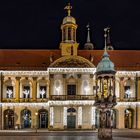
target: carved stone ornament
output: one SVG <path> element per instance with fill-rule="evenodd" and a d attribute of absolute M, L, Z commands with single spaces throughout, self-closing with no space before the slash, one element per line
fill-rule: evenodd
<path fill-rule="evenodd" d="M 66 56 L 62 57 L 58 59 L 53 63 L 49 66 L 52 67 L 57 67 L 62 68 L 60 67 L 64 68 L 68 67 L 72 68 L 70 67 L 83 68 L 94 68 L 95 66 L 88 60 L 80 56 Z"/>

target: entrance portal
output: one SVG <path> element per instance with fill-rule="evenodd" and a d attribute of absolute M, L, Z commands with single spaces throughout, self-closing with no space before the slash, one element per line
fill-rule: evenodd
<path fill-rule="evenodd" d="M 14 111 L 12 109 L 8 109 L 4 111 L 4 129 L 13 129 L 14 127 Z"/>
<path fill-rule="evenodd" d="M 39 114 L 38 118 L 39 116 L 39 128 L 48 128 L 48 111 L 46 109 L 42 109 L 38 111 L 38 116 Z"/>
<path fill-rule="evenodd" d="M 76 122 L 76 116 L 74 115 L 68 115 L 67 118 L 67 128 L 69 129 L 73 129 L 77 126 L 75 126 Z"/>
<path fill-rule="evenodd" d="M 31 111 L 27 109 L 25 109 L 21 111 L 21 120 L 22 128 L 31 128 Z"/>
<path fill-rule="evenodd" d="M 75 108 L 71 108 L 67 109 L 67 127 L 68 129 L 72 129 L 76 128 L 76 112 Z"/>

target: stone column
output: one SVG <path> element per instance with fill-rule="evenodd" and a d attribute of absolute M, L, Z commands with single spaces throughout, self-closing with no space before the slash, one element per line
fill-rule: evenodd
<path fill-rule="evenodd" d="M 2 130 L 2 103 L 1 105 L 2 97 L 2 92 L 3 94 L 2 89 L 2 85 L 3 87 L 2 82 L 2 73 L 0 73 L 0 130 Z"/>
<path fill-rule="evenodd" d="M 137 105 L 137 123 L 136 121 L 137 125 L 137 129 L 140 129 L 140 105 Z"/>
<path fill-rule="evenodd" d="M 54 75 L 52 74 L 50 74 L 50 80 L 49 93 L 49 99 L 51 99 L 51 98 L 54 93 Z"/>
<path fill-rule="evenodd" d="M 79 95 L 81 95 L 82 91 L 81 90 L 82 82 L 81 78 L 81 74 L 76 75 L 78 76 L 77 85 L 76 93 L 77 91 L 76 95 L 78 95 L 77 98 L 80 99 Z"/>
<path fill-rule="evenodd" d="M 0 102 L 0 130 L 2 130 L 2 116 L 3 118 L 2 113 L 2 104 Z"/>
<path fill-rule="evenodd" d="M 82 107 L 80 105 L 78 108 L 78 128 L 81 129 L 82 127 Z"/>
<path fill-rule="evenodd" d="M 50 129 L 52 129 L 54 124 L 54 107 L 50 107 Z"/>
<path fill-rule="evenodd" d="M 124 107 L 119 107 L 118 112 L 119 110 L 118 119 L 118 127 L 116 128 L 123 129 L 124 127 Z"/>
<path fill-rule="evenodd" d="M 37 120 L 36 122 L 37 116 L 35 114 L 37 111 L 34 109 L 32 109 L 32 113 L 31 120 L 32 118 L 31 128 L 33 128 L 37 129 Z"/>
<path fill-rule="evenodd" d="M 33 101 L 36 101 L 37 97 L 37 77 L 33 77 L 33 82 L 32 93 L 32 97 Z"/>
<path fill-rule="evenodd" d="M 140 77 L 138 77 L 137 80 L 137 101 L 140 101 Z"/>
<path fill-rule="evenodd" d="M 122 81 L 120 81 L 120 100 L 122 101 L 124 98 L 124 82 Z"/>
<path fill-rule="evenodd" d="M 15 98 L 16 102 L 19 102 L 20 96 L 20 77 L 16 77 L 16 81 L 15 92 Z"/>
<path fill-rule="evenodd" d="M 67 42 L 68 38 L 68 27 L 66 27 L 66 37 L 65 39 Z"/>
<path fill-rule="evenodd" d="M 66 88 L 67 90 L 66 85 L 67 87 L 66 82 L 66 74 L 63 74 L 63 84 L 62 82 L 63 86 L 63 92 L 62 90 L 63 94 L 62 95 L 66 97 L 63 99 L 66 99 L 67 93 Z"/>
<path fill-rule="evenodd" d="M 67 127 L 67 107 L 63 107 L 63 124 L 65 130 Z"/>
<path fill-rule="evenodd" d="M 95 120 L 96 122 L 95 117 L 96 114 L 95 113 L 96 107 L 93 107 L 92 105 L 91 110 L 91 123 L 92 129 L 95 129 Z"/>
<path fill-rule="evenodd" d="M 17 117 L 16 126 L 17 124 L 20 130 L 21 127 L 21 118 L 20 120 L 21 114 L 21 108 L 20 107 L 16 107 L 15 113 Z"/>

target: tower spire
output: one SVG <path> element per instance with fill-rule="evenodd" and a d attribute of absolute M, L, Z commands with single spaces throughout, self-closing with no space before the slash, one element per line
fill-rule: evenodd
<path fill-rule="evenodd" d="M 114 49 L 111 43 L 110 36 L 110 28 L 108 28 L 107 33 L 107 50 L 113 50 Z"/>
<path fill-rule="evenodd" d="M 87 27 L 87 43 L 90 43 L 90 27 L 89 22 L 86 27 Z"/>
<path fill-rule="evenodd" d="M 71 16 L 71 11 L 72 7 L 70 3 L 70 1 L 67 6 L 64 7 L 65 10 L 67 10 L 68 16 Z"/>
<path fill-rule="evenodd" d="M 109 28 L 107 27 L 105 28 L 104 29 L 105 34 L 104 32 L 105 44 L 104 51 L 107 52 L 107 32 Z"/>
<path fill-rule="evenodd" d="M 93 50 L 94 49 L 94 45 L 91 43 L 90 34 L 90 27 L 89 22 L 86 27 L 87 29 L 87 41 L 84 46 L 84 49 L 87 50 Z"/>

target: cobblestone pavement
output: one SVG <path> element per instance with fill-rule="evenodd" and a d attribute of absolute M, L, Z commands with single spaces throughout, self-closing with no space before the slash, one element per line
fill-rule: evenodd
<path fill-rule="evenodd" d="M 36 133 L 36 131 L 29 131 L 31 132 L 23 131 L 10 131 L 8 132 L 4 131 L 0 131 L 0 140 L 98 140 L 97 135 L 97 131 L 52 131 L 54 132 L 48 131 L 40 131 Z M 140 130 L 113 130 L 113 140 L 140 140 Z"/>

